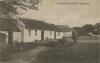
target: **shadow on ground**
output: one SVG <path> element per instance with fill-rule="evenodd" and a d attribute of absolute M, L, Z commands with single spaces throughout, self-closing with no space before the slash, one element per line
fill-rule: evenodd
<path fill-rule="evenodd" d="M 82 42 L 80 43 L 74 44 L 73 46 L 69 47 L 65 45 L 67 43 L 65 43 L 60 46 L 52 47 L 51 49 L 43 51 L 37 56 L 37 62 L 35 63 L 99 63 L 99 43 L 95 42 L 89 43 L 91 42 L 84 42 L 86 43 Z M 35 62 L 30 62 L 33 63 Z"/>

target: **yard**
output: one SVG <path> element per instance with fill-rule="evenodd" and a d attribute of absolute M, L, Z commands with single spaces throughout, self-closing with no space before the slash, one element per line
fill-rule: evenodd
<path fill-rule="evenodd" d="M 62 46 L 52 48 L 48 50 L 42 52 L 38 55 L 37 59 L 38 59 L 37 63 L 99 63 L 99 47 L 100 49 L 99 44 L 98 42 L 91 42 L 93 43 L 89 42 L 84 42 L 86 43 L 82 42 L 78 42 L 80 43 L 75 44 L 71 47 L 69 47 L 65 46 L 65 44 Z"/>
<path fill-rule="evenodd" d="M 77 41 L 79 42 L 72 44 L 74 45 L 69 45 L 65 42 L 61 43 L 59 43 L 55 46 L 52 47 L 48 46 L 39 46 L 35 48 L 25 52 L 21 52 L 10 55 L 9 60 L 3 63 L 99 63 L 100 59 L 99 60 L 100 45 L 99 40 L 85 40 L 81 39 L 79 40 Z"/>

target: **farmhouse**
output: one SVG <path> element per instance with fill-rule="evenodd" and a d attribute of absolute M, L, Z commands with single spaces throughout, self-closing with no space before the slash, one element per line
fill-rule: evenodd
<path fill-rule="evenodd" d="M 16 42 L 14 41 L 21 42 L 32 42 L 36 40 L 45 40 L 47 37 L 53 39 L 59 39 L 63 37 L 64 33 L 69 31 L 68 28 L 67 29 L 66 27 L 60 28 L 63 26 L 60 26 L 52 24 L 47 23 L 42 21 L 31 19 L 24 18 L 14 19 L 7 17 L 9 18 L 0 18 L 0 32 L 4 33 L 9 37 L 7 39 L 9 43 Z M 66 32 L 65 29 L 66 28 L 67 30 Z"/>
<path fill-rule="evenodd" d="M 20 18 L 20 21 L 24 23 L 25 24 L 24 35 L 23 37 L 25 38 L 23 38 L 24 42 L 31 42 L 35 40 L 43 40 L 47 38 L 48 37 L 53 39 L 54 37 L 54 31 L 56 27 L 55 25 L 46 23 L 42 21 L 32 19 Z M 19 32 L 17 33 L 18 34 L 19 34 Z M 19 37 L 20 36 L 18 36 L 18 37 Z M 15 33 L 15 34 L 16 34 L 16 33 Z"/>

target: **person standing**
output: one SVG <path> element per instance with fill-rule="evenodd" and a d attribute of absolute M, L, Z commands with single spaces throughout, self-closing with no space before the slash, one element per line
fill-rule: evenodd
<path fill-rule="evenodd" d="M 72 33 L 72 38 L 73 42 L 76 42 L 78 35 L 76 30 L 73 30 Z"/>

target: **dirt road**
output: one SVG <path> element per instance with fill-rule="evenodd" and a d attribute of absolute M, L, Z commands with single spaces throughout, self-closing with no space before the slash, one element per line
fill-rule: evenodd
<path fill-rule="evenodd" d="M 72 46 L 70 46 L 70 47 L 65 44 L 67 43 L 62 44 L 58 44 L 59 46 L 52 47 L 48 47 L 40 46 L 32 50 L 25 52 L 13 54 L 10 56 L 9 61 L 5 62 L 0 62 L 3 63 L 100 63 L 99 60 L 100 60 L 99 57 L 100 53 L 99 55 L 100 49 L 100 45 L 99 41 L 94 41 L 88 40 L 90 41 L 86 40 L 85 39 L 85 43 L 84 40 L 80 40 L 80 41 Z"/>

